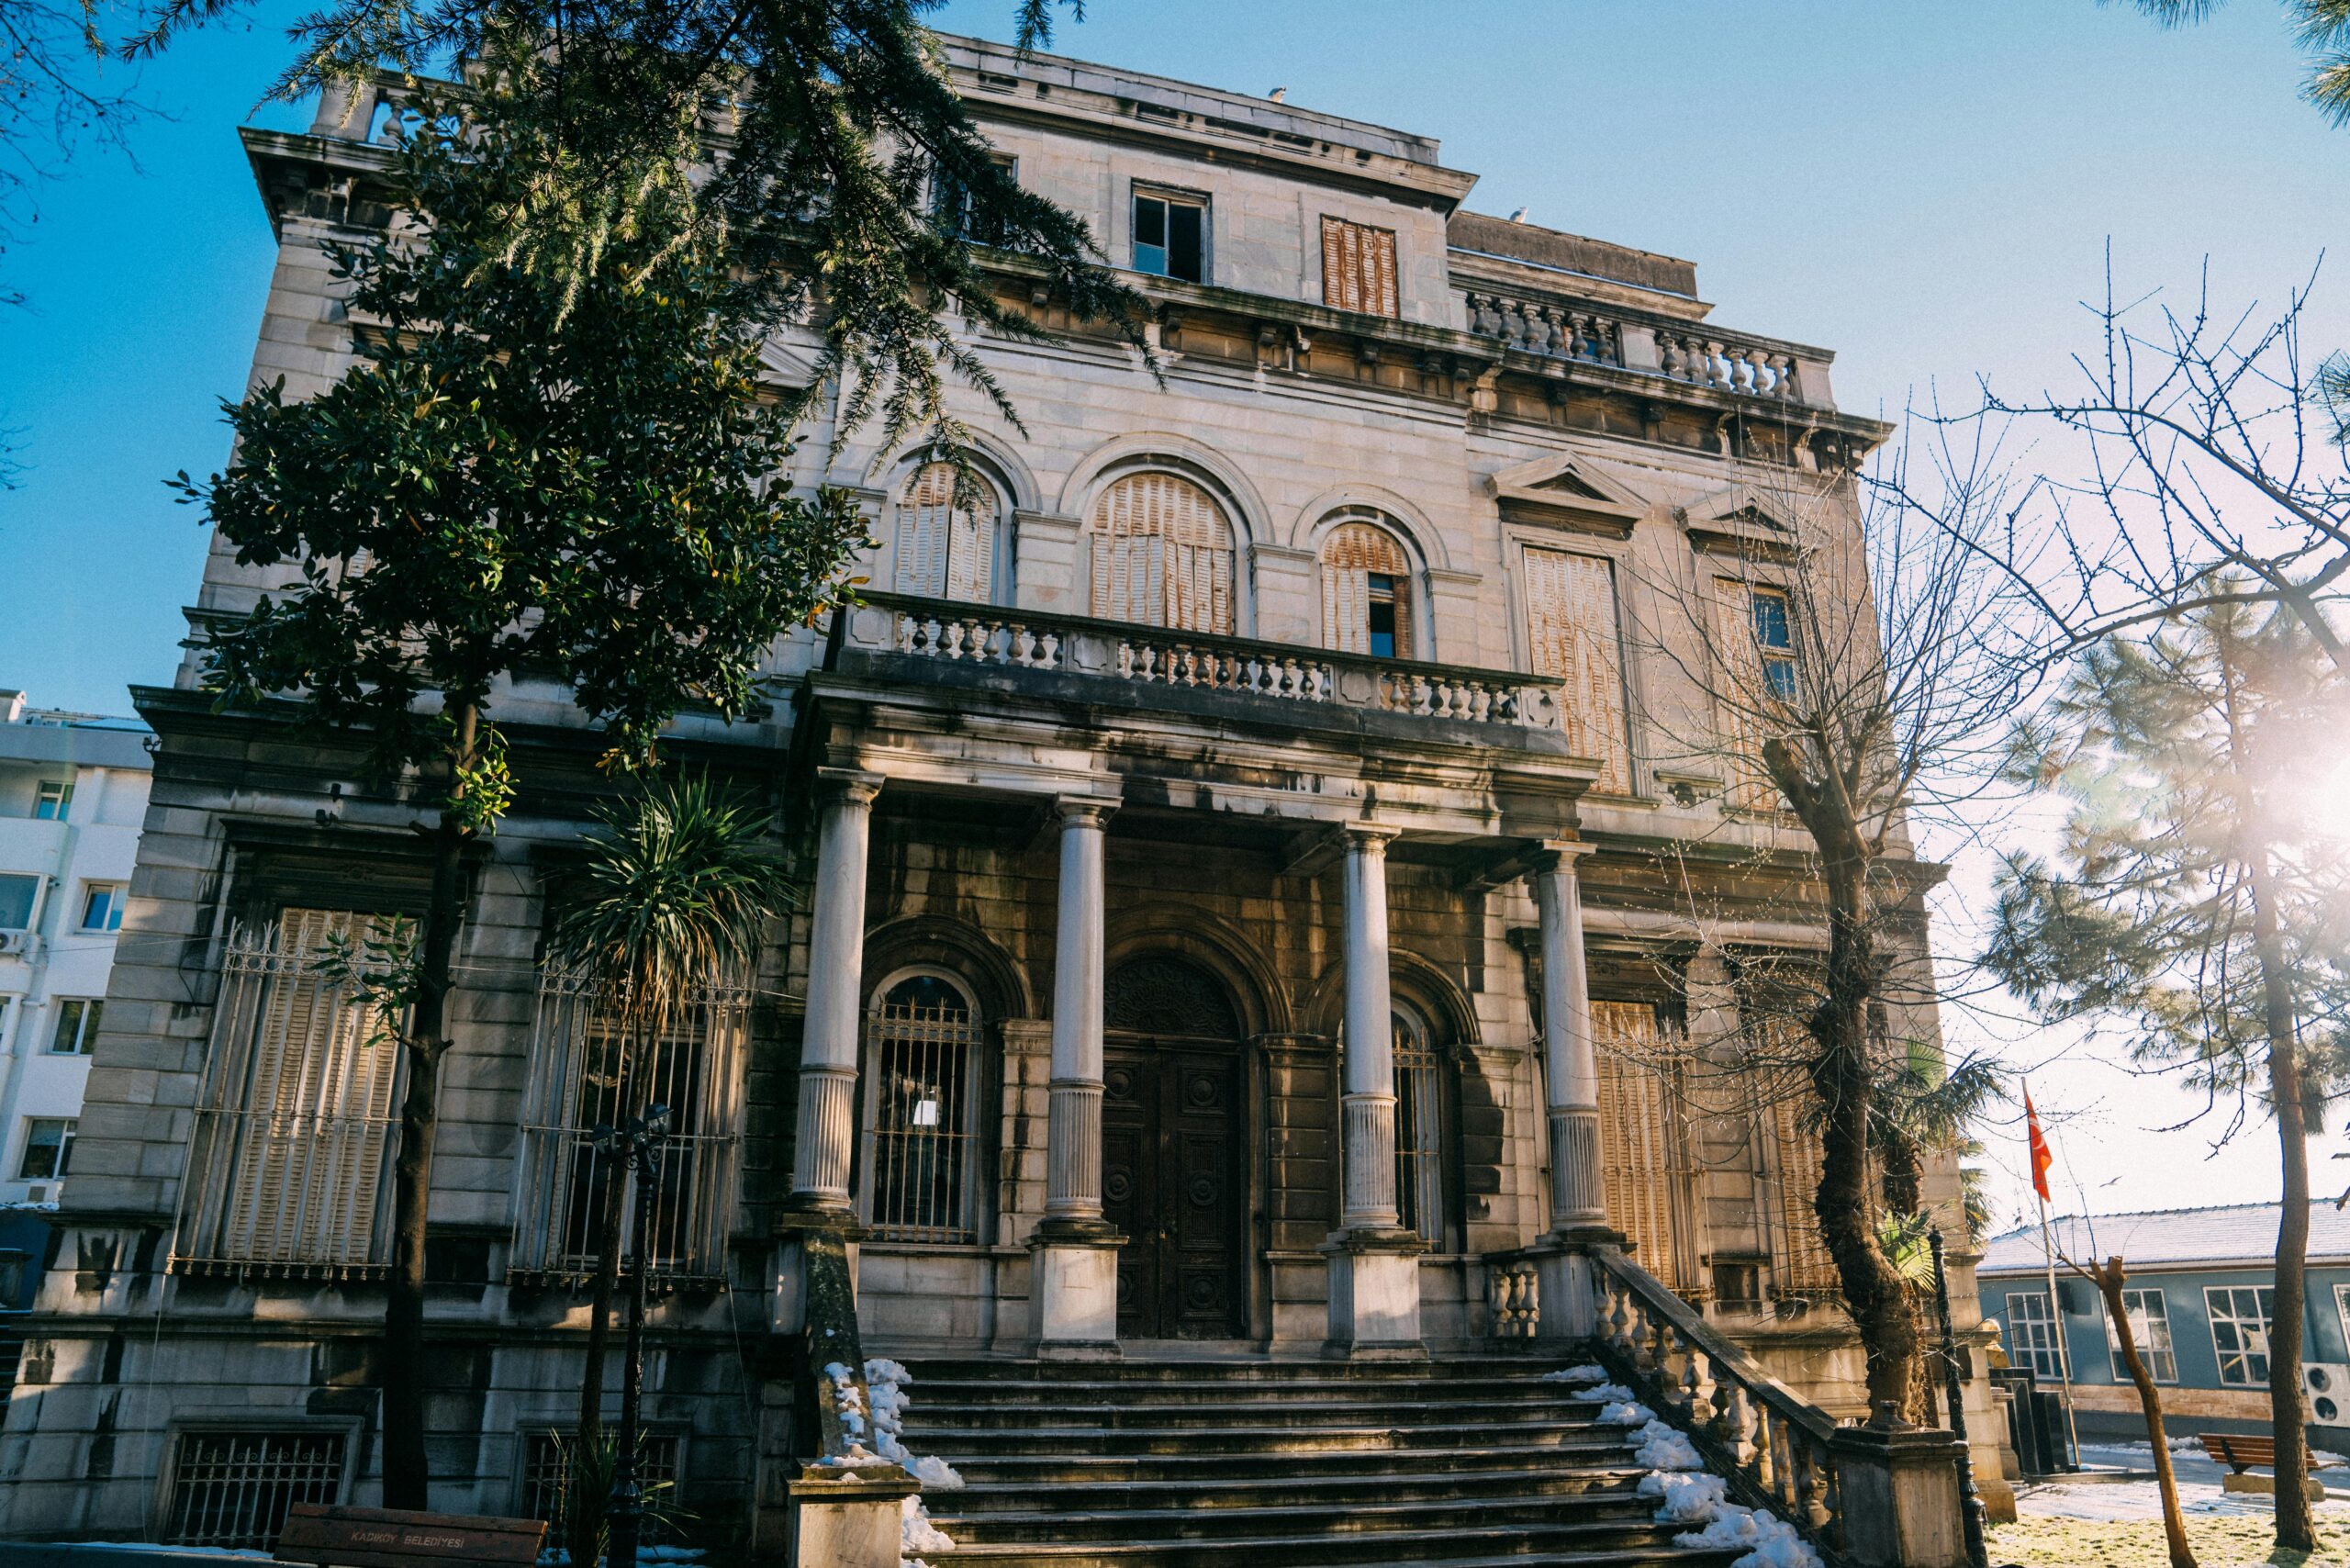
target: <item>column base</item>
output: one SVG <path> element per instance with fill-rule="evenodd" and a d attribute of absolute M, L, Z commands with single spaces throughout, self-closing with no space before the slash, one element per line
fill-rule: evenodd
<path fill-rule="evenodd" d="M 1352 1359 L 1403 1359 L 1423 1357 L 1427 1353 L 1421 1337 L 1419 1260 L 1427 1244 L 1416 1232 L 1387 1227 L 1360 1227 L 1334 1233 L 1320 1249 L 1328 1259 L 1328 1333 L 1325 1352 Z"/>
<path fill-rule="evenodd" d="M 1117 1258 L 1125 1238 L 1102 1222 L 1046 1219 L 1030 1240 L 1032 1293 L 1035 1306 L 1037 1354 L 1045 1358 L 1108 1359 L 1120 1355 L 1117 1340 Z"/>
<path fill-rule="evenodd" d="M 782 1335 L 799 1334 L 813 1316 L 820 1323 L 855 1322 L 859 1246 L 867 1229 L 852 1211 L 817 1204 L 795 1207 L 787 1205 L 775 1218 L 772 1230 L 777 1242 L 770 1317 L 770 1330 Z"/>

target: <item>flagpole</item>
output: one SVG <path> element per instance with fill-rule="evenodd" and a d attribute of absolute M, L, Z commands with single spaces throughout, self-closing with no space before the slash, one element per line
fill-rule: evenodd
<path fill-rule="evenodd" d="M 2051 1327 L 2059 1362 L 2060 1399 L 2065 1413 L 2075 1470 L 2079 1469 L 2079 1446 L 2070 1373 L 2069 1338 L 2057 1284 L 2054 1250 L 2047 1207 L 2046 1166 L 2053 1160 L 2042 1136 L 2025 1081 L 2023 1090 L 2031 1147 L 2031 1161 L 2042 1238 Z"/>

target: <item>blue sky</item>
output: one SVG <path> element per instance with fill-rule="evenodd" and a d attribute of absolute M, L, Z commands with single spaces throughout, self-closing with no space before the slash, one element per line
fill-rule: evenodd
<path fill-rule="evenodd" d="M 2048 385 L 2093 341 L 2080 301 L 2100 295 L 2108 241 L 2124 293 L 2192 289 L 2207 258 L 2216 298 L 2278 301 L 2350 228 L 2349 140 L 2295 98 L 2301 68 L 2274 0 L 2237 0 L 2203 28 L 2171 34 L 2094 0 L 1091 0 L 1085 23 L 1062 25 L 1058 50 L 1249 93 L 1286 86 L 1290 102 L 1438 136 L 1449 163 L 1481 174 L 1472 207 L 1693 259 L 1722 322 L 1835 348 L 1835 390 L 1846 409 L 1897 415 L 1915 387 L 1965 392 L 1979 373 L 2011 391 Z M 168 681 L 201 558 L 200 531 L 161 484 L 174 470 L 209 471 L 226 454 L 215 400 L 241 390 L 273 258 L 268 230 L 233 130 L 282 62 L 287 6 L 270 5 L 240 26 L 194 37 L 144 73 L 145 89 L 174 116 L 139 137 L 141 168 L 92 156 L 47 194 L 33 238 L 0 262 L 33 307 L 0 315 L 0 423 L 16 427 L 29 471 L 0 501 L 0 679 L 44 704 L 122 712 L 128 684 Z M 2120 1175 L 2132 1204 L 2274 1196 L 2274 1144 L 2255 1138 L 2205 1162 L 2196 1134 L 2148 1134 L 2178 1108 L 2169 1096 L 2083 1063 L 2052 1069 L 2034 1085 L 2044 1106 L 2071 1113 L 2058 1141 L 2092 1207 L 2113 1207 Z M 2350 255 L 2322 275 L 2310 341 L 2350 344 Z M 1014 0 L 952 0 L 941 26 L 1003 37 Z M 301 113 L 278 106 L 263 122 L 298 128 Z"/>

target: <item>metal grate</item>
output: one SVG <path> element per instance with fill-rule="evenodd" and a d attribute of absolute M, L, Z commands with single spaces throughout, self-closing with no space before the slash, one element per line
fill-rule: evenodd
<path fill-rule="evenodd" d="M 559 1548 L 565 1540 L 565 1503 L 567 1493 L 566 1463 L 574 1440 L 569 1433 L 543 1430 L 526 1434 L 517 1506 L 519 1517 L 544 1521 L 548 1525 L 547 1544 Z M 636 1464 L 640 1488 L 653 1499 L 641 1527 L 640 1543 L 646 1546 L 675 1545 L 674 1517 L 680 1443 L 675 1432 L 643 1431 Z"/>
<path fill-rule="evenodd" d="M 981 1035 L 969 1003 L 951 983 L 934 976 L 918 976 L 896 984 L 872 1011 L 869 1022 L 866 1217 L 880 1239 L 946 1243 L 976 1242 L 978 1072 Z"/>
<path fill-rule="evenodd" d="M 167 1540 L 175 1545 L 273 1551 L 291 1504 L 298 1502 L 330 1505 L 339 1500 L 346 1442 L 342 1434 L 285 1430 L 235 1430 L 185 1433 L 179 1438 L 170 1492 Z"/>
<path fill-rule="evenodd" d="M 573 973 L 550 973 L 542 985 L 533 1054 L 534 1081 L 526 1111 L 511 1270 L 521 1276 L 579 1279 L 593 1273 L 601 1252 L 602 1218 L 621 1157 L 596 1149 L 591 1137 L 597 1125 L 617 1125 L 656 1103 L 670 1107 L 669 1134 L 663 1143 L 650 1233 L 642 1248 L 655 1271 L 673 1277 L 719 1278 L 732 1200 L 740 1112 L 739 1069 L 748 992 L 733 986 L 698 988 L 657 1029 L 651 1022 L 619 1025 L 621 1009 L 610 987 Z M 623 1256 L 638 1252 L 633 1202 L 622 1202 L 620 1216 Z"/>
<path fill-rule="evenodd" d="M 390 1184 L 384 1177 L 395 1139 L 404 1051 L 381 1025 L 375 1011 L 317 972 L 330 935 L 364 939 L 375 919 L 348 912 L 287 908 L 279 923 L 231 934 L 224 959 L 207 1083 L 199 1108 L 173 1267 L 182 1272 L 236 1271 L 361 1274 L 380 1271 L 389 1224 Z"/>
<path fill-rule="evenodd" d="M 1440 1251 L 1448 1245 L 1449 1214 L 1443 1131 L 1442 1061 L 1417 1019 L 1399 1011 L 1394 1015 L 1393 1074 L 1397 1097 L 1396 1116 L 1397 1190 L 1402 1227 L 1417 1233 Z"/>

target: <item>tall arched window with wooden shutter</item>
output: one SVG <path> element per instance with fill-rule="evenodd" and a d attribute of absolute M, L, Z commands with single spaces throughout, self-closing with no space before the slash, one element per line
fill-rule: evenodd
<path fill-rule="evenodd" d="M 982 603 L 993 599 L 1000 508 L 993 491 L 985 481 L 973 475 L 962 506 L 956 505 L 957 469 L 954 465 L 941 461 L 924 465 L 907 484 L 897 508 L 893 589 L 903 594 Z"/>
<path fill-rule="evenodd" d="M 1172 472 L 1148 471 L 1120 477 L 1103 491 L 1091 515 L 1091 613 L 1098 617 L 1194 632 L 1230 634 L 1236 628 L 1235 542 L 1232 525 L 1212 495 L 1203 486 Z"/>
<path fill-rule="evenodd" d="M 1323 642 L 1332 650 L 1374 656 L 1410 659 L 1427 656 L 1419 645 L 1414 606 L 1414 575 L 1410 559 L 1395 534 L 1371 521 L 1346 521 L 1332 531 L 1324 545 L 1321 559 Z"/>
<path fill-rule="evenodd" d="M 1573 752 L 1602 764 L 1598 786 L 1604 792 L 1630 793 L 1628 714 L 1613 563 L 1607 558 L 1528 545 L 1524 552 L 1526 596 L 1532 671 L 1561 679 L 1561 725 Z"/>
<path fill-rule="evenodd" d="M 1679 1070 L 1651 1002 L 1592 1002 L 1591 1014 L 1599 1080 L 1601 1157 L 1606 1208 L 1611 1221 L 1636 1243 L 1635 1259 L 1643 1267 L 1677 1292 L 1696 1283 L 1693 1177 Z"/>

